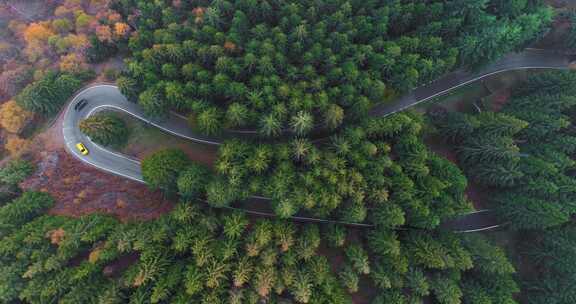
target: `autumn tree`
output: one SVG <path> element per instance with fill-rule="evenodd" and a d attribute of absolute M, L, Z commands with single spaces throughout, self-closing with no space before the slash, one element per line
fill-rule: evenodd
<path fill-rule="evenodd" d="M 12 157 L 18 157 L 22 155 L 23 153 L 27 152 L 30 147 L 31 143 L 29 140 L 20 137 L 16 135 L 9 135 L 6 140 L 4 147 L 9 153 Z"/>
<path fill-rule="evenodd" d="M 20 92 L 28 82 L 32 80 L 32 72 L 29 66 L 21 66 L 15 69 L 5 70 L 0 74 L 0 89 L 2 93 L 5 97 L 10 98 L 14 96 Z"/>
<path fill-rule="evenodd" d="M 74 53 L 72 53 L 65 55 L 61 56 L 60 61 L 60 70 L 64 72 L 75 73 L 82 71 L 85 67 L 84 60 L 79 55 Z"/>
<path fill-rule="evenodd" d="M 9 132 L 17 134 L 21 132 L 27 125 L 33 117 L 33 113 L 27 111 L 18 105 L 15 100 L 10 100 L 0 106 L 0 124 L 3 128 Z"/>
<path fill-rule="evenodd" d="M 128 24 L 121 22 L 116 22 L 114 25 L 114 35 L 119 39 L 125 38 L 129 33 L 130 31 L 130 27 Z"/>
<path fill-rule="evenodd" d="M 44 53 L 46 43 L 49 38 L 55 34 L 51 29 L 48 21 L 44 23 L 32 23 L 25 29 L 23 34 L 25 40 L 27 44 L 25 51 L 29 59 L 33 62 L 39 59 L 39 57 Z"/>

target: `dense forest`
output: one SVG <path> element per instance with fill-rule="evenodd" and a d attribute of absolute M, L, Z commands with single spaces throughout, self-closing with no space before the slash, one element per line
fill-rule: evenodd
<path fill-rule="evenodd" d="M 315 145 L 307 139 L 300 138 L 284 144 L 265 144 L 253 145 L 238 141 L 226 142 L 220 147 L 214 175 L 194 164 L 189 168 L 190 162 L 181 151 L 159 151 L 144 160 L 142 166 L 144 180 L 152 187 L 161 189 L 169 193 L 177 193 L 188 199 L 197 197 L 207 200 L 210 205 L 217 207 L 228 206 L 234 202 L 255 195 L 262 195 L 272 198 L 271 203 L 277 215 L 284 219 L 302 210 L 308 211 L 317 217 L 330 217 L 349 222 L 359 222 L 368 221 L 383 227 L 390 228 L 406 224 L 414 227 L 435 228 L 441 221 L 471 209 L 464 193 L 467 183 L 466 179 L 455 165 L 431 152 L 424 144 L 421 136 L 422 124 L 420 115 L 401 113 L 385 119 L 371 119 L 360 125 L 349 127 L 331 137 L 327 144 Z"/>
<path fill-rule="evenodd" d="M 569 73 L 545 73 L 531 78 L 518 88 L 500 113 L 484 112 L 477 114 L 443 113 L 429 121 L 423 115 L 408 111 L 383 118 L 365 117 L 372 105 L 392 101 L 409 90 L 458 68 L 476 70 L 512 51 L 519 51 L 546 31 L 554 12 L 540 0 L 437 0 L 419 1 L 397 0 L 211 0 L 112 0 L 108 1 L 50 0 L 55 18 L 28 24 L 11 23 L 10 31 L 24 43 L 26 68 L 0 74 L 0 92 L 13 99 L 0 107 L 0 126 L 17 134 L 30 116 L 54 117 L 74 91 L 96 76 L 94 66 L 120 53 L 126 65 L 116 83 L 128 99 L 139 104 L 152 119 L 164 119 L 171 110 L 188 116 L 191 127 L 213 136 L 230 129 L 255 129 L 264 137 L 295 136 L 257 141 L 228 140 L 221 145 L 213 168 L 192 162 L 182 150 L 161 149 L 142 160 L 142 175 L 150 189 L 162 191 L 174 204 L 172 209 L 152 220 L 124 222 L 102 213 L 73 217 L 53 215 L 54 198 L 46 192 L 20 189 L 21 182 L 36 170 L 29 157 L 8 159 L 0 164 L 0 303 L 165 303 L 334 304 L 347 303 L 398 304 L 511 304 L 527 297 L 530 304 L 571 304 L 576 298 L 571 286 L 576 269 L 573 257 L 576 234 L 570 219 L 575 212 L 574 155 L 576 144 L 573 126 L 576 75 Z M 459 234 L 441 228 L 441 223 L 474 209 L 466 195 L 469 179 L 494 193 L 489 201 L 512 229 L 529 229 L 521 252 L 536 266 L 531 277 L 518 277 L 504 250 L 483 234 Z M 113 115 L 97 114 L 81 121 L 77 127 L 93 141 L 104 146 L 122 145 L 130 134 L 124 121 Z M 249 202 L 252 196 L 266 196 L 277 217 L 263 218 L 221 208 Z M 457 165 L 429 150 L 423 139 L 436 130 L 457 150 Z M 347 225 L 300 223 L 286 219 L 297 214 L 374 226 L 361 229 Z M 332 135 L 319 141 L 306 137 L 319 126 Z"/>
<path fill-rule="evenodd" d="M 523 297 L 528 300 L 530 304 L 546 304 L 551 303 L 566 304 L 576 302 L 576 294 L 572 286 L 576 273 L 574 257 L 574 251 L 576 248 L 576 228 L 573 222 L 563 226 L 531 233 L 521 245 L 521 248 L 528 258 L 527 261 L 532 264 L 537 271 L 537 275 L 526 278 Z"/>
<path fill-rule="evenodd" d="M 38 192 L 27 192 L 0 208 L 2 231 L 0 235 L 0 299 L 4 304 L 19 300 L 29 303 L 322 303 L 330 304 L 351 303 L 351 296 L 361 288 L 360 283 L 369 279 L 367 288 L 379 291 L 373 303 L 421 303 L 423 297 L 432 296 L 440 303 L 510 303 L 518 288 L 512 277 L 514 269 L 502 251 L 478 235 L 466 237 L 439 231 L 409 230 L 396 233 L 388 229 L 380 229 L 360 234 L 341 226 L 323 226 L 248 218 L 242 213 L 214 212 L 189 203 L 180 202 L 172 212 L 156 220 L 146 222 L 120 223 L 108 216 L 92 215 L 77 219 L 43 214 L 53 201 L 48 195 Z M 333 254 L 324 255 L 327 247 Z"/>
<path fill-rule="evenodd" d="M 458 113 L 449 113 L 441 118 L 435 119 L 439 126 L 439 131 L 442 137 L 455 144 L 460 162 L 465 171 L 479 184 L 492 188 L 495 193 L 492 198 L 494 206 L 505 221 L 509 221 L 516 228 L 530 229 L 557 226 L 568 222 L 576 210 L 573 202 L 576 198 L 576 180 L 573 175 L 574 161 L 572 156 L 576 149 L 576 138 L 572 124 L 576 99 L 576 93 L 574 86 L 576 75 L 571 72 L 551 72 L 535 75 L 522 85 L 516 88 L 511 99 L 499 113 L 486 112 L 476 115 L 469 115 Z"/>
<path fill-rule="evenodd" d="M 573 72 L 547 72 L 534 75 L 513 91 L 512 97 L 499 113 L 486 112 L 475 115 L 451 113 L 434 117 L 440 134 L 454 144 L 461 164 L 468 176 L 492 193 L 490 202 L 499 215 L 515 229 L 521 229 L 520 243 L 515 250 L 522 255 L 532 270 L 521 277 L 524 288 L 523 299 L 532 304 L 552 303 L 565 304 L 575 302 L 576 296 L 569 286 L 573 283 L 575 273 L 573 255 L 576 244 L 576 237 L 573 216 L 576 211 L 573 203 L 576 197 L 576 180 L 574 176 L 574 153 L 576 149 L 576 138 L 573 125 L 576 102 L 576 92 L 574 88 L 576 76 Z"/>
<path fill-rule="evenodd" d="M 140 104 L 151 117 L 165 118 L 169 110 L 189 113 L 191 125 L 204 133 L 217 134 L 223 129 L 256 128 L 263 136 L 277 136 L 288 130 L 297 135 L 308 134 L 316 125 L 335 129 L 347 118 L 353 119 L 364 116 L 373 104 L 388 101 L 419 84 L 428 82 L 457 67 L 478 68 L 508 52 L 521 49 L 543 33 L 551 18 L 553 12 L 540 1 L 492 1 L 484 0 L 462 1 L 285 1 L 281 0 L 259 1 L 244 0 L 232 1 L 156 1 L 118 0 L 111 6 L 132 20 L 138 31 L 127 43 L 133 56 L 127 60 L 127 73 L 116 81 L 123 93 Z"/>

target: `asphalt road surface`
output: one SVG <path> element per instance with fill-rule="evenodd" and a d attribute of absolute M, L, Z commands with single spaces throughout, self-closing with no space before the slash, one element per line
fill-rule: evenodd
<path fill-rule="evenodd" d="M 153 125 L 169 133 L 201 143 L 219 146 L 220 142 L 212 138 L 193 132 L 188 125 L 185 118 L 172 113 L 167 120 L 161 122 L 147 119 L 142 110 L 137 104 L 127 101 L 115 85 L 95 85 L 85 89 L 75 96 L 66 108 L 63 120 L 63 134 L 68 152 L 72 153 L 75 157 L 98 168 L 136 181 L 143 182 L 139 162 L 126 156 L 108 150 L 94 143 L 78 129 L 78 125 L 80 121 L 102 110 L 110 110 L 121 111 L 133 116 L 145 122 Z M 89 149 L 89 155 L 83 155 L 76 149 L 75 145 L 81 142 Z M 88 100 L 87 105 L 78 112 L 73 107 L 82 99 Z"/>
<path fill-rule="evenodd" d="M 482 231 L 495 229 L 503 225 L 496 215 L 492 210 L 485 209 L 483 210 L 475 211 L 452 220 L 441 223 L 440 228 L 443 229 L 462 233 L 466 233 Z"/>
<path fill-rule="evenodd" d="M 174 114 L 170 114 L 169 118 L 163 121 L 148 120 L 142 110 L 137 104 L 127 101 L 115 85 L 96 85 L 87 88 L 76 95 L 68 105 L 65 111 L 63 121 L 63 134 L 67 151 L 80 160 L 102 170 L 140 182 L 143 180 L 139 161 L 123 155 L 108 150 L 94 143 L 78 129 L 78 125 L 80 121 L 99 111 L 107 109 L 121 111 L 174 135 L 197 142 L 212 145 L 220 145 L 223 139 L 206 136 L 192 131 L 184 117 Z M 371 116 L 382 117 L 398 112 L 467 84 L 500 72 L 522 69 L 567 69 L 569 65 L 569 60 L 567 56 L 559 53 L 539 50 L 527 50 L 521 53 L 508 55 L 499 61 L 475 74 L 461 70 L 450 73 L 431 83 L 416 89 L 392 103 L 375 106 L 370 112 Z M 457 220 L 452 226 L 448 223 L 446 227 L 456 231 L 476 231 L 494 228 L 498 226 L 494 217 L 490 216 L 491 212 L 474 213 L 467 217 Z M 82 155 L 74 146 L 81 141 L 89 151 L 89 155 Z M 81 99 L 87 99 L 87 105 L 78 112 L 73 108 Z M 299 220 L 316 220 L 320 222 L 330 222 L 300 216 Z M 260 212 L 260 215 L 272 216 L 272 213 Z M 253 200 L 261 200 L 266 198 L 254 197 Z"/>

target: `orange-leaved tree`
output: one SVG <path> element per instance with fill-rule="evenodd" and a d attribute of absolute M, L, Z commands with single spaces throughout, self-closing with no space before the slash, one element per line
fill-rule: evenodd
<path fill-rule="evenodd" d="M 129 25 L 125 23 L 121 22 L 116 22 L 114 26 L 114 31 L 116 36 L 120 38 L 122 38 L 126 36 L 129 33 L 130 29 Z"/>
<path fill-rule="evenodd" d="M 6 140 L 5 147 L 5 148 L 9 153 L 12 157 L 17 157 L 21 155 L 28 150 L 28 149 L 30 145 L 30 141 L 26 139 L 20 137 L 16 135 L 8 135 Z"/>
<path fill-rule="evenodd" d="M 17 104 L 14 100 L 10 100 L 0 106 L 0 125 L 7 131 L 11 133 L 17 134 L 21 132 L 27 124 L 31 121 L 33 117 L 33 113 L 25 110 Z"/>

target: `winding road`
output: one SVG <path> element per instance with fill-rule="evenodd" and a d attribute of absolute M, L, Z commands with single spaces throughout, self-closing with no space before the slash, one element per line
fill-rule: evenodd
<path fill-rule="evenodd" d="M 76 94 L 66 108 L 62 122 L 62 129 L 67 151 L 83 162 L 102 170 L 140 182 L 143 180 L 139 161 L 118 153 L 106 149 L 94 143 L 78 129 L 79 121 L 105 109 L 121 111 L 157 127 L 168 133 L 200 143 L 211 145 L 220 145 L 225 138 L 221 137 L 217 138 L 203 135 L 192 131 L 184 117 L 171 113 L 169 118 L 163 121 L 149 120 L 144 114 L 142 110 L 137 104 L 129 102 L 120 92 L 116 86 L 103 84 L 88 87 Z M 569 59 L 566 55 L 554 52 L 528 49 L 521 53 L 508 55 L 477 73 L 471 73 L 461 70 L 450 73 L 431 83 L 415 89 L 395 102 L 376 106 L 370 111 L 370 115 L 376 117 L 384 117 L 411 107 L 415 105 L 446 93 L 457 88 L 500 72 L 522 69 L 567 69 L 569 65 Z M 470 232 L 491 229 L 499 226 L 491 212 L 476 212 L 458 220 L 443 224 L 444 228 L 459 232 Z M 90 153 L 86 156 L 79 153 L 75 146 L 79 142 L 84 143 Z M 326 220 L 303 217 L 292 217 L 296 221 L 338 222 Z M 85 107 L 79 111 L 74 110 L 74 105 L 83 98 L 89 101 Z M 248 211 L 261 216 L 275 216 L 270 213 Z M 368 228 L 369 224 L 343 223 Z M 254 200 L 267 200 L 261 197 L 253 197 Z"/>

